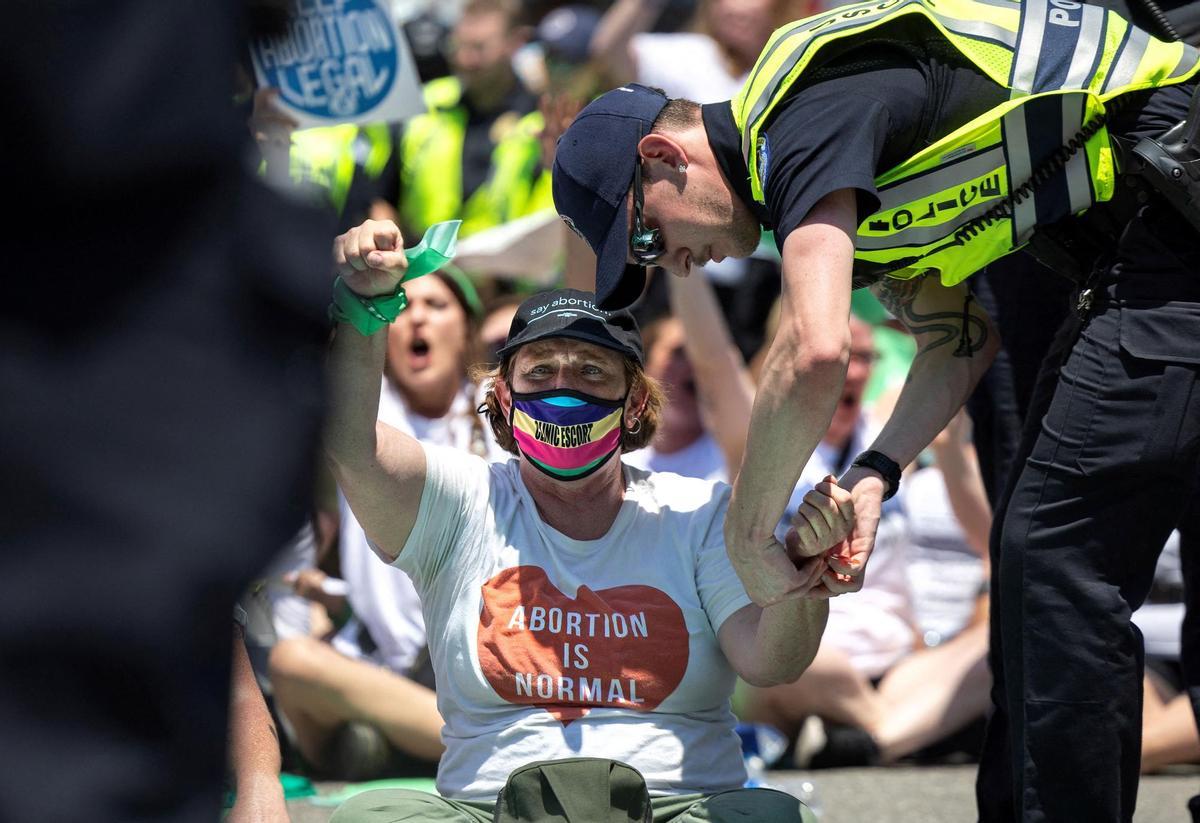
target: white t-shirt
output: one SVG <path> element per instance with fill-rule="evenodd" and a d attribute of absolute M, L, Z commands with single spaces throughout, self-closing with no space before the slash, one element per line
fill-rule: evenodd
<path fill-rule="evenodd" d="M 712 480 L 727 481 L 728 475 L 725 457 L 718 443 L 708 432 L 704 432 L 696 441 L 683 449 L 672 453 L 659 452 L 651 446 L 623 455 L 622 459 L 627 465 L 653 472 L 669 472 L 683 476 Z"/>
<path fill-rule="evenodd" d="M 1156 657 L 1178 660 L 1181 653 L 1181 625 L 1184 615 L 1185 607 L 1181 599 L 1174 602 L 1146 603 L 1133 613 L 1132 620 L 1142 632 L 1146 653 Z M 1155 580 L 1182 591 L 1183 580 L 1180 553 L 1180 536 L 1178 531 L 1172 531 L 1158 559 L 1155 571 Z"/>
<path fill-rule="evenodd" d="M 314 567 L 316 563 L 316 536 L 311 523 L 305 523 L 301 528 L 271 561 L 262 574 L 268 581 L 266 596 L 270 606 L 272 626 L 275 636 L 267 646 L 281 639 L 309 635 L 311 602 L 295 592 L 292 585 L 281 581 L 290 573 Z"/>
<path fill-rule="evenodd" d="M 339 547 L 342 574 L 349 587 L 348 597 L 355 616 L 334 638 L 333 645 L 341 653 L 354 657 L 367 657 L 400 674 L 408 673 L 426 642 L 425 628 L 416 591 L 407 575 L 380 562 L 369 546 L 365 535 L 343 496 L 339 495 L 341 518 Z M 420 440 L 467 451 L 484 447 L 489 459 L 498 459 L 503 454 L 495 444 L 489 427 L 484 423 L 481 428 L 474 420 L 475 394 L 473 385 L 465 384 L 446 415 L 440 418 L 425 418 L 408 410 L 399 391 L 385 378 L 382 386 L 378 420 Z M 361 647 L 359 635 L 361 626 L 365 626 L 377 648 L 368 655 Z"/>
<path fill-rule="evenodd" d="M 721 102 L 736 97 L 748 75 L 734 76 L 730 74 L 716 41 L 702 33 L 640 33 L 631 38 L 630 48 L 634 58 L 639 83 L 663 89 L 668 96 L 674 98 L 682 97 L 702 104 Z"/>
<path fill-rule="evenodd" d="M 741 787 L 746 775 L 729 703 L 736 676 L 717 643 L 717 632 L 725 619 L 750 601 L 726 557 L 722 529 L 730 488 L 722 484 L 625 468 L 626 498 L 608 534 L 593 542 L 570 539 L 544 522 L 520 477 L 517 460 L 490 464 L 460 452 L 424 444 L 429 466 L 416 523 L 396 565 L 411 575 L 423 604 L 446 748 L 439 767 L 437 789 L 445 796 L 493 801 L 512 769 L 536 760 L 591 756 L 622 760 L 641 771 L 652 794 L 709 793 Z"/>
<path fill-rule="evenodd" d="M 915 615 L 927 645 L 935 646 L 953 637 L 965 627 L 974 614 L 978 597 L 984 590 L 984 570 L 982 561 L 969 545 L 951 506 L 943 474 L 936 466 L 915 471 L 902 483 L 898 497 L 902 502 L 908 524 L 911 557 L 908 566 L 908 576 L 912 592 Z"/>

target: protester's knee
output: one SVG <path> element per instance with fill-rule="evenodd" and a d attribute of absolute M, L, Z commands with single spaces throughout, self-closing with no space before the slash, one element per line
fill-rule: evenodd
<path fill-rule="evenodd" d="M 475 823 L 475 819 L 455 807 L 438 796 L 415 790 L 396 789 L 364 792 L 349 799 L 338 808 L 330 819 L 330 823 L 391 823 L 404 820 L 423 821 L 437 821 Z"/>
<path fill-rule="evenodd" d="M 272 682 L 277 684 L 281 682 L 306 682 L 316 677 L 320 671 L 321 641 L 306 637 L 295 637 L 279 641 L 272 650 L 269 657 L 269 671 Z"/>
<path fill-rule="evenodd" d="M 767 821 L 774 823 L 813 823 L 816 818 L 808 808 L 797 798 L 784 792 L 771 789 L 756 788 L 726 791 L 697 802 L 678 818 L 679 823 L 741 823 L 746 820 Z"/>
<path fill-rule="evenodd" d="M 820 655 L 802 676 L 798 682 L 800 688 L 818 689 L 826 693 L 843 694 L 851 695 L 861 689 L 864 683 L 862 676 L 853 666 L 849 658 L 844 654 L 834 654 L 832 655 Z"/>

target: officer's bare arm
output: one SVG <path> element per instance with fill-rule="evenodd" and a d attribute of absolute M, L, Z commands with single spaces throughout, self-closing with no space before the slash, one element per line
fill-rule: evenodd
<path fill-rule="evenodd" d="M 992 362 L 999 347 L 999 337 L 994 324 L 982 308 L 969 298 L 965 284 L 944 287 L 934 273 L 908 280 L 885 279 L 871 289 L 888 309 L 916 338 L 918 351 L 891 417 L 872 446 L 904 466 L 913 460 L 949 422 Z"/>
<path fill-rule="evenodd" d="M 772 534 L 803 467 L 827 429 L 844 382 L 849 355 L 849 314 L 852 266 L 857 217 L 854 191 L 842 189 L 823 198 L 799 227 L 788 235 L 783 248 L 783 292 L 779 328 L 766 356 L 755 399 L 744 460 L 736 481 L 725 529 L 727 548 L 736 568 L 739 558 L 749 558 L 770 550 Z M 779 589 L 793 581 L 762 582 L 758 590 L 746 589 L 760 606 L 779 598 Z"/>

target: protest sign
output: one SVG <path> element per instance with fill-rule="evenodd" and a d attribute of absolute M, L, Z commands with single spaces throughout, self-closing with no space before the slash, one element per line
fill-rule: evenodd
<path fill-rule="evenodd" d="M 384 0 L 295 0 L 291 17 L 279 33 L 253 39 L 250 48 L 258 86 L 279 88 L 278 106 L 296 119 L 301 128 L 347 123 L 391 122 L 405 119 L 425 110 L 421 87 L 411 52 Z"/>

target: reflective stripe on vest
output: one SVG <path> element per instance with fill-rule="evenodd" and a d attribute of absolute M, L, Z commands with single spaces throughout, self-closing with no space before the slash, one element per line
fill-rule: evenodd
<path fill-rule="evenodd" d="M 949 286 L 1029 241 L 1034 229 L 1111 198 L 1115 182 L 1113 155 L 1104 121 L 1107 101 L 1131 91 L 1176 83 L 1197 75 L 1200 55 L 1191 45 L 1158 41 L 1112 12 L 1070 0 L 936 0 L 878 0 L 846 6 L 787 25 L 774 33 L 732 106 L 755 199 L 764 203 L 763 174 L 769 175 L 769 154 L 759 133 L 777 105 L 830 43 L 854 46 L 877 37 L 897 37 L 896 25 L 928 25 L 983 72 L 1010 91 L 1009 100 L 964 125 L 875 179 L 882 206 L 859 225 L 855 264 L 902 279 L 935 270 Z"/>
<path fill-rule="evenodd" d="M 441 78 L 426 85 L 427 113 L 415 117 L 407 126 L 402 139 L 400 160 L 401 198 L 399 209 L 407 230 L 419 234 L 434 223 L 451 219 L 463 219 L 460 237 L 503 223 L 550 205 L 551 200 L 540 204 L 532 194 L 540 162 L 540 145 L 538 137 L 542 127 L 542 116 L 537 111 L 520 117 L 502 115 L 493 128 L 501 132 L 491 155 L 491 163 L 484 181 L 464 204 L 462 198 L 462 164 L 467 115 L 461 104 L 461 87 L 456 78 Z"/>

